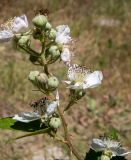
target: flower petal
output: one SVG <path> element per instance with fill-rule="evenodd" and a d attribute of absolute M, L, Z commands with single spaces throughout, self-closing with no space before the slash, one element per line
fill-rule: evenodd
<path fill-rule="evenodd" d="M 0 31 L 0 42 L 7 42 L 12 39 L 12 37 L 15 35 L 9 30 L 2 30 L 4 31 Z"/>
<path fill-rule="evenodd" d="M 61 25 L 57 27 L 56 26 L 57 31 L 56 38 L 56 42 L 62 44 L 66 44 L 70 42 L 71 41 L 70 32 L 70 27 L 69 29 L 68 25 Z"/>
<path fill-rule="evenodd" d="M 34 121 L 40 119 L 40 118 L 39 114 L 38 114 L 34 112 L 24 112 L 14 115 L 13 119 L 21 122 L 28 123 L 32 121 Z"/>
<path fill-rule="evenodd" d="M 106 147 L 104 143 L 101 139 L 93 139 L 91 144 L 90 148 L 96 151 L 103 151 Z"/>
<path fill-rule="evenodd" d="M 46 112 L 49 116 L 50 115 L 53 113 L 54 113 L 55 110 L 58 105 L 58 102 L 56 101 L 54 101 L 50 103 L 49 102 Z"/>
<path fill-rule="evenodd" d="M 60 102 L 59 93 L 57 89 L 56 94 L 56 100 L 59 107 L 59 100 Z"/>
<path fill-rule="evenodd" d="M 116 150 L 115 151 L 117 156 L 122 156 L 131 155 L 131 152 L 127 152 L 125 148 L 119 147 L 121 148 L 119 148 Z"/>
<path fill-rule="evenodd" d="M 62 53 L 61 54 L 61 60 L 64 62 L 70 62 L 71 58 L 71 54 L 68 48 L 64 48 Z"/>
<path fill-rule="evenodd" d="M 85 84 L 83 84 L 83 88 L 85 89 L 88 88 L 92 88 L 96 87 L 101 84 L 102 78 L 103 80 L 103 75 L 101 71 L 95 71 L 92 73 L 87 75 L 86 79 L 85 80 Z"/>
<path fill-rule="evenodd" d="M 12 23 L 12 28 L 13 32 L 16 32 L 17 33 L 21 31 L 26 29 L 27 27 L 28 29 L 28 23 L 26 15 L 21 15 L 23 16 L 17 17 L 15 18 L 13 24 Z"/>

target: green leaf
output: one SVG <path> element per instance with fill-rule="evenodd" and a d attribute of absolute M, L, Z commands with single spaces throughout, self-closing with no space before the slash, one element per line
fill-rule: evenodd
<path fill-rule="evenodd" d="M 25 123 L 14 120 L 13 119 L 8 117 L 9 118 L 1 118 L 0 121 L 0 129 L 6 129 L 19 131 L 28 132 L 32 132 L 40 130 L 44 128 L 46 127 L 44 126 L 41 127 L 40 124 L 40 120 L 36 120 L 28 123 Z"/>
<path fill-rule="evenodd" d="M 13 126 L 16 121 L 16 120 L 11 119 L 13 118 L 1 118 L 0 121 L 0 129 L 14 129 L 12 128 L 10 127 Z"/>

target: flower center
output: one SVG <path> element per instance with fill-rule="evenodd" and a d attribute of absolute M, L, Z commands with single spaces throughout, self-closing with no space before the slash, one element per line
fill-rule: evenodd
<path fill-rule="evenodd" d="M 76 83 L 83 84 L 84 80 L 86 75 L 85 74 L 80 72 L 76 72 L 74 75 L 74 82 Z"/>

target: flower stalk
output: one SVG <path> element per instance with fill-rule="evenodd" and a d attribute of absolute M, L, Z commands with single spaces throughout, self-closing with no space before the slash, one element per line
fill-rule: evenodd
<path fill-rule="evenodd" d="M 58 106 L 58 111 L 60 115 L 62 121 L 64 132 L 65 141 L 68 143 L 66 143 L 69 148 L 69 150 L 70 148 L 72 152 L 78 160 L 84 160 L 84 159 L 79 153 L 76 149 L 71 142 L 68 132 L 67 124 L 63 114 L 60 108 Z"/>

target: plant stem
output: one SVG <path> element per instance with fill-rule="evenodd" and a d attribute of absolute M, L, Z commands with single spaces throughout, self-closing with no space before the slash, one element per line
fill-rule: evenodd
<path fill-rule="evenodd" d="M 70 148 L 72 152 L 78 160 L 83 160 L 84 158 L 80 156 L 78 152 L 74 146 L 72 144 L 70 140 L 69 133 L 68 135 L 67 123 L 66 122 L 63 114 L 59 107 L 58 105 L 58 111 L 60 115 L 62 122 L 64 130 L 65 141 L 68 143 L 66 143 L 69 148 Z"/>
<path fill-rule="evenodd" d="M 75 102 L 76 101 L 70 100 L 67 106 L 65 107 L 64 112 L 68 110 Z"/>

